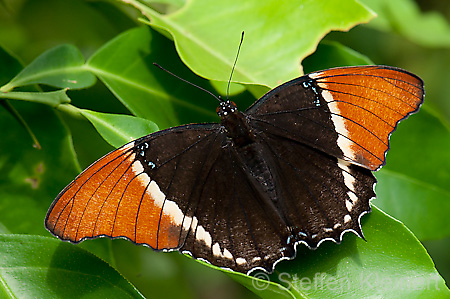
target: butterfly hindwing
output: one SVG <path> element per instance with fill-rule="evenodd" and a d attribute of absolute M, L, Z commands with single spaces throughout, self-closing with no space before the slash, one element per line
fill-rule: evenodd
<path fill-rule="evenodd" d="M 257 267 L 263 268 L 267 271 L 272 271 L 274 263 L 281 258 L 294 256 L 294 246 L 287 246 L 286 242 L 290 233 L 286 224 L 272 205 L 263 199 L 239 160 L 233 148 L 225 145 L 220 155 L 212 167 L 205 181 L 202 182 L 202 190 L 198 206 L 195 213 L 192 228 L 182 249 L 187 251 L 195 257 L 199 257 L 210 262 L 215 265 L 246 273 Z"/>
<path fill-rule="evenodd" d="M 360 217 L 370 211 L 369 201 L 375 197 L 374 186 L 376 181 L 370 170 L 323 153 L 315 149 L 295 141 L 267 133 L 261 133 L 259 137 L 262 143 L 268 147 L 275 158 L 273 168 L 276 175 L 277 185 L 280 191 L 280 200 L 279 209 L 285 216 L 291 227 L 290 243 L 299 242 L 304 242 L 311 248 L 316 248 L 324 239 L 332 239 L 336 242 L 340 242 L 344 231 L 352 230 L 362 237 L 362 232 L 360 226 Z"/>

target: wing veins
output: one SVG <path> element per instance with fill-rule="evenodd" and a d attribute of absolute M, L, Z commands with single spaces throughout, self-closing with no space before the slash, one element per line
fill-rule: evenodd
<path fill-rule="evenodd" d="M 210 155 L 213 146 L 218 136 L 217 132 L 213 132 L 200 140 L 192 144 L 186 149 L 183 152 L 183 153 L 197 145 L 201 140 L 205 140 L 208 137 L 216 133 L 214 139 L 210 144 L 208 149 L 208 153 L 203 161 L 201 166 L 201 170 L 203 170 L 203 168 Z M 191 200 L 196 186 L 200 178 L 201 177 L 197 176 L 194 184 L 192 185 L 193 187 L 191 190 L 185 210 L 183 213 L 183 219 L 181 223 L 181 231 L 183 228 L 182 226 L 185 220 L 187 210 L 188 210 L 191 204 Z M 159 247 L 159 235 L 161 219 L 163 210 L 164 210 L 164 205 L 168 197 L 167 195 L 164 200 L 162 208 L 160 214 L 160 218 L 158 222 L 157 241 L 157 247 Z M 169 160 L 175 159 L 174 158 L 181 155 L 181 153 L 179 153 Z M 192 216 L 193 217 L 194 217 L 196 212 L 197 206 Z M 186 233 L 186 239 L 187 237 L 188 233 L 187 235 Z M 179 244 L 180 246 L 180 240 L 179 242 L 178 246 Z M 167 160 L 166 163 L 168 162 Z M 194 237 L 195 239 L 195 234 Z"/>
<path fill-rule="evenodd" d="M 131 179 L 130 180 L 127 184 L 123 192 L 122 193 L 116 209 L 115 208 L 115 212 L 113 224 L 111 234 L 115 233 L 114 232 L 116 222 L 118 211 L 122 202 L 122 200 L 126 191 L 127 191 L 128 187 L 134 179 L 135 179 L 140 175 L 144 173 L 145 172 L 140 172 L 142 173 L 137 174 Z M 136 213 L 136 217 L 137 219 L 137 215 Z M 135 229 L 136 231 L 136 227 L 135 225 Z M 124 175 L 126 173 L 125 171 Z M 129 167 L 127 170 L 128 171 Z M 131 165 L 130 166 L 131 168 Z"/>
<path fill-rule="evenodd" d="M 94 233 L 97 226 L 98 220 L 101 214 L 106 202 L 110 199 L 109 198 L 113 191 L 121 180 L 124 175 L 129 169 L 131 167 L 132 163 L 131 163 L 120 176 L 116 182 L 114 184 L 109 193 L 103 202 L 98 214 L 97 215 L 96 219 L 92 232 Z M 126 160 L 122 160 L 120 164 L 124 161 Z M 111 231 L 111 236 L 112 234 L 112 229 Z"/>
<path fill-rule="evenodd" d="M 140 213 L 140 210 L 142 202 L 150 184 L 150 181 L 145 188 L 143 192 L 140 200 L 139 203 L 135 219 L 135 223 L 134 236 L 135 243 L 137 243 L 137 225 Z M 148 245 L 151 247 L 149 243 Z"/>
<path fill-rule="evenodd" d="M 374 102 L 378 104 L 403 116 L 405 116 L 404 115 L 388 106 L 380 102 L 370 98 L 361 96 L 359 95 L 332 89 L 328 88 L 325 88 L 321 87 L 322 90 L 326 90 L 328 91 L 355 97 L 366 100 L 372 102 Z M 413 106 L 401 99 L 389 93 L 378 91 L 385 94 L 398 100 L 404 104 L 410 107 L 410 108 L 417 108 Z M 341 101 L 344 102 L 346 101 Z"/>
<path fill-rule="evenodd" d="M 241 209 L 242 213 L 243 213 L 246 224 L 247 224 L 248 230 L 252 239 L 256 250 L 262 261 L 264 261 L 264 258 L 256 240 L 256 238 L 253 232 L 253 230 L 252 226 L 249 221 L 247 214 L 238 194 L 237 195 L 237 200 Z M 236 179 L 236 177 L 234 177 L 234 182 Z M 235 168 L 234 164 L 233 167 L 234 168 Z"/>
<path fill-rule="evenodd" d="M 114 161 L 118 158 L 123 156 L 126 154 L 130 154 L 118 164 L 101 182 L 97 187 L 86 203 L 85 207 L 84 207 L 82 215 L 79 222 L 77 226 L 77 232 L 75 238 L 79 237 L 78 236 L 79 227 L 86 211 L 89 204 L 91 200 L 98 190 L 105 182 L 114 172 L 131 154 L 128 153 L 132 150 L 131 149 L 128 151 L 118 156 L 104 165 L 88 178 L 77 191 L 72 198 L 74 198 L 85 184 L 95 175 L 106 166 Z M 105 202 L 107 199 L 106 197 Z M 95 230 L 95 225 L 94 228 Z"/>
<path fill-rule="evenodd" d="M 277 157 L 279 161 L 281 161 L 285 163 L 293 169 L 296 170 L 296 176 L 299 178 L 302 183 L 302 184 L 308 192 L 315 203 L 319 210 L 327 221 L 329 222 L 329 218 L 328 217 L 322 210 L 324 210 L 322 206 L 318 201 L 314 194 L 312 193 L 310 189 L 304 181 L 303 176 L 301 176 L 297 173 L 304 173 L 306 172 L 302 171 L 283 159 L 282 158 L 282 157 L 274 152 L 270 146 L 268 146 L 269 150 Z M 267 141 L 264 138 L 264 137 L 260 135 L 260 136 L 265 142 L 267 145 Z"/>
<path fill-rule="evenodd" d="M 268 116 L 282 114 L 292 113 L 306 111 L 317 109 L 319 109 L 319 107 L 315 107 L 316 106 L 312 107 L 300 108 L 298 109 L 290 110 L 276 111 L 267 113 L 257 114 L 253 114 L 251 115 L 260 116 Z"/>
<path fill-rule="evenodd" d="M 411 82 L 391 77 L 387 77 L 379 75 L 369 74 L 354 72 L 350 72 L 348 73 L 337 74 L 318 77 L 317 76 L 316 80 L 331 78 L 336 77 L 345 77 L 352 76 L 373 77 L 382 79 L 402 82 L 416 88 L 420 90 L 421 88 Z M 384 70 L 389 70 L 398 72 L 398 71 L 394 69 L 384 68 L 377 68 L 375 69 Z M 397 87 L 398 86 L 394 85 L 392 82 L 386 81 L 389 83 Z M 409 74 L 405 73 L 409 76 L 414 77 Z M 362 68 L 365 69 L 370 69 L 368 68 Z"/>
<path fill-rule="evenodd" d="M 169 158 L 165 161 L 160 164 L 160 165 L 156 167 L 159 168 L 168 163 L 172 160 L 181 155 L 185 153 L 195 146 L 201 142 L 205 140 L 212 135 L 216 133 L 217 132 L 213 132 L 209 134 L 200 139 L 186 147 L 184 150 L 176 154 Z"/>
<path fill-rule="evenodd" d="M 362 148 L 364 150 L 374 157 L 382 162 L 382 160 L 380 159 L 375 155 L 367 149 L 351 139 L 344 135 L 340 133 L 335 131 L 335 130 L 323 125 L 303 116 L 301 116 L 308 120 L 322 127 L 340 135 L 341 136 L 351 141 Z M 264 120 L 256 118 L 251 118 L 253 119 L 260 122 L 264 123 L 279 129 L 286 132 L 291 133 L 288 130 Z M 348 157 L 343 153 L 342 154 L 343 156 L 351 161 L 353 161 L 354 160 Z M 305 140 L 302 136 L 294 133 L 294 135 Z"/>
<path fill-rule="evenodd" d="M 351 122 L 359 126 L 366 131 L 375 137 L 386 146 L 389 146 L 383 140 L 374 133 L 359 123 L 349 118 L 339 114 L 333 113 L 330 114 L 335 115 L 343 118 L 350 121 Z M 347 138 L 348 139 L 352 141 L 356 144 L 358 144 L 352 140 L 353 139 Z M 372 155 L 374 155 L 376 157 L 373 153 Z"/>

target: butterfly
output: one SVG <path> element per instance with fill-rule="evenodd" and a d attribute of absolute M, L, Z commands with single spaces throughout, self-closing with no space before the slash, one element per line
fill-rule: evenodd
<path fill-rule="evenodd" d="M 58 238 L 75 243 L 96 237 L 125 238 L 137 244 L 143 244 L 159 251 L 179 251 L 217 266 L 248 274 L 257 268 L 272 272 L 277 261 L 294 258 L 299 243 L 315 250 L 325 239 L 340 243 L 345 232 L 351 231 L 363 238 L 360 220 L 363 214 L 370 212 L 370 201 L 375 197 L 374 188 L 376 180 L 372 173 L 385 164 L 385 156 L 389 148 L 389 138 L 399 122 L 418 110 L 424 99 L 423 82 L 419 77 L 399 68 L 384 66 L 359 66 L 335 68 L 316 72 L 296 78 L 269 91 L 244 112 L 239 111 L 234 103 L 227 99 L 220 102 L 217 112 L 221 119 L 220 123 L 183 125 L 156 132 L 131 142 L 109 153 L 88 167 L 58 195 L 49 208 L 45 221 L 46 228 Z"/>

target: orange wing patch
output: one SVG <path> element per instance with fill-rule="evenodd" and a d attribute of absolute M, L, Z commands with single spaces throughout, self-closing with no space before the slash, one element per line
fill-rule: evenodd
<path fill-rule="evenodd" d="M 398 122 L 418 110 L 423 100 L 424 93 L 422 80 L 416 76 L 405 71 L 390 67 L 376 66 L 362 66 L 358 67 L 337 68 L 310 74 L 309 76 L 316 80 L 317 84 L 322 90 L 322 96 L 327 102 L 332 116 L 332 120 L 339 135 L 338 144 L 347 159 L 375 171 L 385 163 L 385 154 L 389 148 L 389 137 L 396 127 Z"/>
<path fill-rule="evenodd" d="M 179 247 L 183 218 L 183 214 L 174 201 L 167 200 L 164 194 L 156 183 L 145 172 L 139 161 L 135 160 L 135 155 L 133 151 L 134 141 L 107 155 L 93 164 L 82 173 L 58 195 L 49 210 L 46 220 L 46 226 L 54 234 L 64 240 L 75 242 L 81 241 L 85 238 L 93 238 L 102 236 L 115 237 L 125 237 L 136 243 L 146 244 L 155 249 L 171 249 Z M 185 230 L 190 227 L 185 225 Z"/>

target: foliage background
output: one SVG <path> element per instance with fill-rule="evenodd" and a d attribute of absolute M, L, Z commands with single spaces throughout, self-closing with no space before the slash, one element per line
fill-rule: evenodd
<path fill-rule="evenodd" d="M 84 296 L 140 296 L 133 288 L 108 265 L 112 265 L 146 296 L 159 297 L 250 297 L 257 296 L 242 286 L 251 287 L 251 282 L 190 261 L 179 254 L 157 254 L 146 248 L 135 246 L 126 241 L 101 239 L 84 243 L 75 247 L 51 238 L 42 225 L 46 210 L 55 196 L 79 171 L 113 148 L 97 132 L 85 116 L 100 130 L 95 118 L 106 119 L 88 111 L 97 111 L 118 114 L 133 114 L 153 121 L 161 128 L 180 123 L 214 120 L 215 103 L 198 91 L 186 87 L 174 88 L 180 83 L 162 74 L 139 78 L 144 82 L 154 82 L 164 91 L 170 91 L 174 104 L 184 100 L 187 92 L 189 104 L 164 105 L 156 112 L 140 106 L 140 102 L 118 101 L 123 95 L 111 92 L 116 82 L 107 76 L 105 70 L 112 72 L 127 65 L 126 57 L 113 61 L 104 61 L 114 53 L 98 54 L 98 50 L 108 42 L 128 30 L 143 25 L 137 19 L 140 15 L 136 9 L 118 2 L 94 1 L 20 0 L 0 1 L 0 44 L 1 48 L 0 85 L 4 84 L 45 51 L 66 43 L 74 45 L 81 53 L 67 49 L 84 86 L 73 86 L 67 93 L 74 106 L 90 110 L 58 109 L 32 102 L 1 100 L 0 120 L 0 234 L 1 274 L 2 292 L 13 299 L 27 292 L 10 281 L 31 285 L 50 280 L 57 281 L 49 287 L 51 295 L 84 291 Z M 450 278 L 450 226 L 447 220 L 450 209 L 450 195 L 448 184 L 450 177 L 450 97 L 448 93 L 450 58 L 450 6 L 447 1 L 403 1 L 361 0 L 379 16 L 367 24 L 357 26 L 348 32 L 330 32 L 315 53 L 302 62 L 306 72 L 342 64 L 365 63 L 372 59 L 373 63 L 399 66 L 417 74 L 425 80 L 426 102 L 421 113 L 401 125 L 393 138 L 387 166 L 378 173 L 377 199 L 374 203 L 387 213 L 404 222 L 426 248 L 440 274 L 448 282 Z M 158 30 L 162 35 L 152 30 L 151 52 L 144 65 L 155 61 L 193 82 L 212 89 L 211 83 L 197 77 L 178 59 L 172 42 L 164 31 Z M 252 36 L 247 34 L 238 66 L 236 81 L 275 85 L 263 74 L 285 66 L 279 59 L 268 60 L 268 65 L 256 83 L 245 76 L 246 60 L 245 48 L 252 48 Z M 227 80 L 230 66 L 197 66 L 188 53 L 183 53 L 185 47 L 177 47 L 185 62 L 198 73 L 208 78 Z M 339 256 L 332 244 L 317 253 L 301 252 L 312 270 L 331 252 Z M 143 120 L 139 129 L 124 129 L 124 134 L 109 142 L 115 144 L 155 129 L 151 123 Z M 234 100 L 244 107 L 254 100 L 253 95 L 259 95 L 265 89 L 251 84 L 244 93 L 237 94 Z M 69 269 L 74 273 L 89 273 L 85 280 L 74 274 L 77 287 L 67 288 L 67 283 L 56 269 Z M 230 50 L 232 60 L 239 37 L 216 31 Z M 19 87 L 20 92 L 51 91 L 58 85 L 54 81 L 38 86 Z M 171 6 L 152 4 L 156 11 L 175 11 L 184 4 L 180 1 L 171 1 Z M 149 95 L 135 89 L 127 89 L 127 97 L 139 99 Z M 370 235 L 371 229 L 379 235 L 383 232 L 383 222 L 378 228 L 372 220 L 365 233 Z M 207 8 L 199 17 L 220 18 L 216 10 Z M 300 32 L 311 32 L 318 20 L 300 26 Z M 27 128 L 35 134 L 43 149 L 35 149 Z M 114 292 L 107 288 L 92 288 L 93 284 L 107 283 L 118 288 Z M 96 264 L 103 274 L 77 263 L 78 257 L 84 264 Z M 105 264 L 77 247 L 89 250 L 110 264 Z M 297 296 L 320 297 L 328 294 L 306 293 L 293 294 Z M 277 56 L 280 50 L 275 47 L 272 52 L 262 53 L 266 57 Z M 290 45 L 295 35 L 287 38 L 278 42 Z M 404 228 L 395 228 L 393 223 L 387 230 L 405 232 Z M 104 126 L 103 136 L 108 135 L 109 126 Z M 13 271 L 20 266 L 27 265 L 24 271 Z M 90 72 L 94 73 L 100 80 L 95 81 Z M 221 90 L 221 84 L 216 82 L 212 84 Z M 406 260 L 411 261 L 411 254 L 405 254 Z M 121 119 L 119 123 L 123 126 L 128 122 Z M 135 128 L 137 124 L 134 120 L 129 123 Z M 206 59 L 204 55 L 198 55 L 198 59 Z M 91 59 L 84 65 L 84 58 Z M 237 92 L 243 87 L 235 86 Z M 116 120 L 105 119 L 114 124 Z M 291 71 L 282 69 L 285 74 Z"/>

